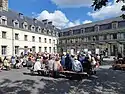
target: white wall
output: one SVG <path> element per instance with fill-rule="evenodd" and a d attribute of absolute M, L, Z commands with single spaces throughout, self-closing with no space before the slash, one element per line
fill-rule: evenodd
<path fill-rule="evenodd" d="M 21 30 L 9 28 L 0 26 L 0 33 L 1 31 L 0 36 L 0 55 L 2 54 L 1 51 L 1 45 L 3 45 L 7 46 L 7 55 L 8 55 L 12 56 L 13 52 L 12 54 L 13 50 L 12 52 L 13 49 L 11 49 L 16 47 L 14 46 L 19 46 L 20 48 L 24 48 L 24 46 L 28 46 L 28 48 L 32 48 L 32 46 L 35 46 L 36 48 L 36 52 L 39 52 L 39 47 L 41 47 L 43 53 L 44 51 L 44 47 L 47 47 L 47 52 L 49 52 L 49 47 L 51 47 L 51 51 L 53 52 L 53 47 L 55 47 L 57 51 L 56 45 L 54 44 L 53 41 L 54 39 L 56 44 L 57 44 L 57 39 L 59 38 L 55 37 L 49 36 L 35 33 L 29 32 Z M 2 38 L 2 31 L 8 32 L 7 33 L 7 38 L 5 39 Z M 19 34 L 19 40 L 15 40 L 15 33 Z M 24 41 L 24 35 L 28 35 L 28 41 Z M 35 42 L 32 42 L 32 36 L 35 36 Z M 47 43 L 44 43 L 44 38 L 48 39 L 47 40 Z M 12 36 L 13 34 L 14 42 L 15 43 L 12 43 Z M 41 37 L 41 42 L 39 42 L 39 37 Z M 49 43 L 49 39 L 51 39 L 51 44 Z"/>

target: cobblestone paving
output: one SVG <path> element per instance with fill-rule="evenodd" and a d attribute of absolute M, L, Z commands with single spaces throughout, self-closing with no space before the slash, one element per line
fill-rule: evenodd
<path fill-rule="evenodd" d="M 0 94 L 125 94 L 125 72 L 123 71 L 115 71 L 111 69 L 109 69 L 109 66 L 101 66 L 96 75 L 86 79 L 80 80 L 71 80 L 64 78 L 60 78 L 56 79 L 48 77 L 37 76 L 37 75 L 32 76 L 28 74 L 23 74 L 30 72 L 26 69 L 21 69 L 17 70 L 5 71 L 0 72 Z"/>

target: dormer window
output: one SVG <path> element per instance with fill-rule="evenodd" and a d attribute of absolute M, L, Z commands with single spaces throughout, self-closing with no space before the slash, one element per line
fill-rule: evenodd
<path fill-rule="evenodd" d="M 47 34 L 49 34 L 49 30 L 47 30 Z"/>
<path fill-rule="evenodd" d="M 31 31 L 35 31 L 35 26 L 33 25 L 31 25 L 30 29 L 31 27 Z"/>
<path fill-rule="evenodd" d="M 47 31 L 45 27 L 43 30 L 44 35 L 45 34 L 48 32 L 45 31 Z"/>
<path fill-rule="evenodd" d="M 1 24 L 3 25 L 7 25 L 7 17 L 6 16 L 2 16 L 1 19 Z"/>
<path fill-rule="evenodd" d="M 52 35 L 55 36 L 55 32 L 54 30 Z"/>
<path fill-rule="evenodd" d="M 51 35 L 51 30 L 49 29 L 47 33 L 50 35 Z"/>
<path fill-rule="evenodd" d="M 85 30 L 84 28 L 81 28 L 81 32 L 82 34 L 86 31 Z"/>
<path fill-rule="evenodd" d="M 36 31 L 40 33 L 41 33 L 41 27 L 40 26 L 36 28 L 38 29 Z"/>
<path fill-rule="evenodd" d="M 24 22 L 23 24 L 23 28 L 27 30 L 28 30 L 28 26 L 27 22 Z"/>
<path fill-rule="evenodd" d="M 118 23 L 116 22 L 112 22 L 112 29 L 116 29 L 118 27 Z"/>
<path fill-rule="evenodd" d="M 99 31 L 99 26 L 97 25 L 96 24 L 94 28 L 96 33 L 97 32 Z"/>
<path fill-rule="evenodd" d="M 19 21 L 15 20 L 14 19 L 13 24 L 15 28 L 19 28 Z"/>

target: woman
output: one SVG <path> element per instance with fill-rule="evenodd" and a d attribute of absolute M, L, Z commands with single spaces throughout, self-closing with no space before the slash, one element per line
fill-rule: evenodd
<path fill-rule="evenodd" d="M 63 68 L 61 64 L 60 63 L 60 58 L 56 58 L 53 66 L 53 76 L 56 77 L 59 75 L 58 72 L 63 71 Z"/>

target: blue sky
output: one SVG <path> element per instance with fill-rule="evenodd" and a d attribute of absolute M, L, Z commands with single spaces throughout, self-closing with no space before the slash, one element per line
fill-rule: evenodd
<path fill-rule="evenodd" d="M 89 23 L 95 21 L 104 19 L 112 17 L 119 16 L 122 12 L 120 10 L 121 4 L 123 4 L 123 1 L 117 4 L 113 2 L 117 0 L 110 0 L 108 6 L 102 8 L 101 10 L 94 12 L 92 7 L 90 7 L 92 3 L 92 0 L 9 0 L 9 8 L 15 11 L 20 12 L 27 16 L 33 17 L 37 17 L 39 19 L 37 20 L 48 19 L 54 22 L 53 23 L 53 24 L 58 27 L 61 28 L 69 27 L 81 24 Z"/>

